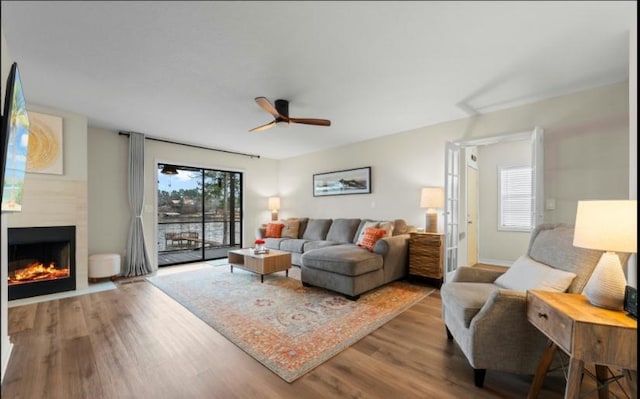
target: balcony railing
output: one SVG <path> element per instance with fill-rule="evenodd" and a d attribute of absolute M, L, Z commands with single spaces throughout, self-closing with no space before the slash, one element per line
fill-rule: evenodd
<path fill-rule="evenodd" d="M 200 221 L 189 220 L 185 221 L 176 221 L 175 219 L 171 221 L 162 221 L 158 222 L 157 242 L 159 251 L 170 251 L 201 248 L 202 246 L 207 247 L 220 247 L 237 246 L 241 241 L 241 223 L 238 218 L 235 222 L 235 236 L 231 240 L 230 233 L 230 220 L 205 220 L 204 224 Z"/>

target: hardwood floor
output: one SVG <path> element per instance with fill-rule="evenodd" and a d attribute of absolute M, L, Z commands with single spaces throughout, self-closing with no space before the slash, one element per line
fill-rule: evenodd
<path fill-rule="evenodd" d="M 441 299 L 437 291 L 374 332 L 291 384 L 282 380 L 188 311 L 140 277 L 119 285 L 117 289 L 86 295 L 9 308 L 9 331 L 14 348 L 2 388 L 2 399 L 71 398 L 306 398 L 525 398 L 532 378 L 488 370 L 484 389 L 474 387 L 472 369 L 455 343 L 447 340 L 440 313 Z M 546 378 L 540 398 L 563 398 L 563 377 L 550 375 Z M 594 389 L 593 381 L 586 376 L 583 381 L 584 390 Z M 594 392 L 586 397 L 598 397 Z"/>

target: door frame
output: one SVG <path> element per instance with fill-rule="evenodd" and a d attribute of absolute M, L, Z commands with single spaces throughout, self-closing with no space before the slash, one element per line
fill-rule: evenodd
<path fill-rule="evenodd" d="M 234 168 L 189 162 L 170 160 L 165 160 L 165 158 L 154 158 L 153 181 L 153 186 L 154 192 L 152 209 L 145 207 L 145 212 L 153 212 L 153 237 L 152 245 L 147 247 L 153 249 L 152 262 L 158 269 L 158 255 L 159 249 L 157 237 L 158 237 L 158 186 L 157 172 L 160 164 L 167 164 L 181 166 L 190 168 L 222 171 L 232 173 L 239 173 L 242 175 L 241 182 L 241 191 L 242 195 L 240 207 L 242 217 L 240 221 L 240 248 L 244 247 L 245 222 L 246 182 L 246 170 L 239 168 Z"/>
<path fill-rule="evenodd" d="M 443 263 L 445 265 L 444 278 L 446 283 L 448 274 L 452 274 L 458 266 L 459 260 L 459 245 L 461 228 L 459 215 L 462 210 L 453 208 L 459 206 L 460 186 L 466 183 L 466 172 L 464 177 L 464 182 L 456 181 L 456 184 L 449 184 L 450 177 L 454 176 L 457 181 L 459 177 L 459 171 L 467 166 L 466 159 L 461 160 L 460 153 L 461 148 L 475 147 L 512 141 L 531 141 L 532 156 L 531 160 L 533 172 L 532 185 L 532 226 L 534 227 L 544 222 L 544 152 L 543 141 L 544 129 L 536 126 L 532 130 L 468 140 L 449 141 L 445 143 L 445 228 L 446 245 Z M 452 159 L 457 160 L 458 164 L 452 169 Z M 466 233 L 466 216 L 464 222 L 464 230 Z M 465 200 L 465 216 L 467 212 Z M 480 236 L 477 241 L 480 243 Z"/>

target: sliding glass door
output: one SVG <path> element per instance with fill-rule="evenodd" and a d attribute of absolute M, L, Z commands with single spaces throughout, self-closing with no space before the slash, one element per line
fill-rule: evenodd
<path fill-rule="evenodd" d="M 242 227 L 242 173 L 166 164 L 159 164 L 157 173 L 158 191 L 158 224 L 157 228 L 158 262 L 159 266 L 165 266 L 227 257 L 228 249 L 241 248 Z"/>

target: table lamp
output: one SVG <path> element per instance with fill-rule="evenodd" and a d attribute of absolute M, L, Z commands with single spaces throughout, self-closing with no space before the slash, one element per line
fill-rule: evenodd
<path fill-rule="evenodd" d="M 601 257 L 584 289 L 583 293 L 593 305 L 609 309 L 622 309 L 624 300 L 626 280 L 619 257 L 616 252 L 633 253 L 637 252 L 637 200 L 611 200 L 609 201 L 578 201 L 573 245 L 577 247 L 606 251 Z"/>
<path fill-rule="evenodd" d="M 278 213 L 280 206 L 280 198 L 278 197 L 270 197 L 268 200 L 268 208 L 271 212 L 272 216 L 271 220 L 275 222 L 278 218 Z"/>
<path fill-rule="evenodd" d="M 441 187 L 424 187 L 421 192 L 421 208 L 427 208 L 425 230 L 427 232 L 437 233 L 438 229 L 438 224 L 437 209 L 444 207 L 444 189 Z"/>

